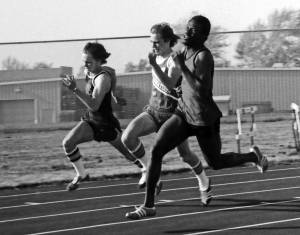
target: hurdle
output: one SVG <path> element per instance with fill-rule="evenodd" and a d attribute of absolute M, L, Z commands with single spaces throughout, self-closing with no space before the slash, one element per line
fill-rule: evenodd
<path fill-rule="evenodd" d="M 236 138 L 237 148 L 238 153 L 241 153 L 241 136 L 243 135 L 242 128 L 242 115 L 249 114 L 251 115 L 251 122 L 250 129 L 248 134 L 250 137 L 250 145 L 253 146 L 254 144 L 254 134 L 256 130 L 255 116 L 255 112 L 258 110 L 257 106 L 248 106 L 250 107 L 245 107 L 236 109 L 237 121 L 237 129 L 235 137 Z"/>
<path fill-rule="evenodd" d="M 293 118 L 292 125 L 293 136 L 294 138 L 296 151 L 299 152 L 300 152 L 300 120 L 299 115 L 300 107 L 295 103 L 291 103 L 290 108 L 291 106 Z"/>

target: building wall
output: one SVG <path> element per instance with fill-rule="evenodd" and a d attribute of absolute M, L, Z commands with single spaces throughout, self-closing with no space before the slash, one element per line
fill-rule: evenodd
<path fill-rule="evenodd" d="M 214 96 L 225 96 L 230 95 L 231 98 L 229 108 L 232 112 L 238 108 L 251 103 L 257 104 L 270 103 L 272 107 L 275 111 L 284 111 L 289 110 L 290 103 L 293 102 L 300 104 L 300 69 L 296 68 L 290 69 L 233 69 L 217 69 L 215 70 L 214 81 L 214 87 L 213 92 Z M 140 88 L 141 95 L 137 104 L 137 110 L 140 112 L 149 99 L 151 90 L 151 73 L 148 72 L 133 73 L 118 75 L 118 85 L 124 87 L 133 87 Z"/>
<path fill-rule="evenodd" d="M 6 71 L 0 71 L 0 76 L 2 80 L 11 80 L 4 83 L 1 79 L 0 86 L 0 102 L 2 102 L 2 106 L 0 106 L 0 115 L 5 116 L 5 121 L 9 115 L 14 115 L 21 112 L 12 112 L 15 110 L 9 110 L 7 105 L 3 105 L 3 102 L 9 103 L 13 106 L 19 107 L 20 101 L 24 100 L 32 102 L 34 112 L 33 110 L 32 116 L 35 123 L 54 123 L 59 121 L 59 116 L 61 109 L 61 81 L 60 74 L 72 71 L 72 68 L 66 67 L 60 67 L 62 68 L 46 69 L 45 74 L 42 73 L 43 69 L 36 70 Z M 23 77 L 25 73 L 26 75 L 32 74 L 32 79 L 19 81 L 17 81 Z M 31 118 L 25 117 L 25 115 L 31 115 L 24 110 L 24 118 L 24 122 L 33 120 Z M 24 103 L 29 107 L 28 102 Z M 7 77 L 3 77 L 8 74 L 10 75 Z M 11 121 L 15 120 L 12 116 Z M 2 124 L 0 118 L 0 124 Z"/>
<path fill-rule="evenodd" d="M 279 69 L 216 69 L 214 80 L 214 96 L 225 96 L 230 95 L 229 109 L 233 111 L 237 108 L 250 103 L 269 103 L 275 111 L 284 111 L 290 109 L 290 103 L 293 102 L 300 104 L 300 69 Z M 45 77 L 42 77 L 42 70 L 37 71 L 39 78 L 34 74 L 33 79 L 18 81 L 23 75 L 23 71 L 18 71 L 19 75 L 16 73 L 14 78 L 10 77 L 10 81 L 0 81 L 0 116 L 2 109 L 7 109 L 9 102 L 14 102 L 15 107 L 20 107 L 20 101 L 24 99 L 24 105 L 33 105 L 33 119 L 35 123 L 46 122 L 60 122 L 63 112 L 62 107 L 67 111 L 75 113 L 68 108 L 68 104 L 62 105 L 64 92 L 62 86 L 60 75 L 69 71 L 71 68 L 62 67 L 61 69 L 53 69 L 51 77 L 50 70 L 47 70 Z M 142 112 L 143 108 L 148 102 L 151 92 L 151 72 L 138 72 L 136 73 L 118 74 L 117 91 L 120 95 L 127 99 L 127 105 L 120 107 L 113 105 L 119 118 L 131 118 Z M 78 86 L 83 89 L 85 83 L 83 79 L 78 79 Z M 76 101 L 76 107 L 81 109 L 85 108 Z M 69 107 L 74 107 L 74 99 L 65 102 L 73 102 Z M 3 78 L 3 73 L 6 74 L 6 71 L 0 71 L 0 77 Z M 17 81 L 12 81 L 15 77 Z M 70 94 L 69 98 L 74 96 Z M 2 119 L 0 117 L 0 125 Z"/>
<path fill-rule="evenodd" d="M 289 110 L 291 102 L 294 102 L 300 105 L 300 69 L 293 68 L 295 69 L 224 69 L 216 69 L 214 81 L 214 95 L 231 95 L 230 109 L 234 110 L 248 103 L 257 103 L 270 102 L 274 110 L 281 111 Z"/>
<path fill-rule="evenodd" d="M 152 80 L 151 73 L 147 72 L 135 72 L 137 73 L 118 74 L 117 86 L 120 90 L 119 93 L 127 100 L 127 105 L 122 107 L 117 107 L 116 113 L 118 117 L 123 118 L 132 118 L 143 111 L 144 106 L 148 103 L 151 93 Z"/>
<path fill-rule="evenodd" d="M 0 99 L 2 101 L 11 101 L 9 102 L 20 100 L 34 100 L 34 112 L 33 114 L 35 123 L 56 122 L 58 121 L 58 115 L 57 115 L 60 111 L 60 82 L 56 81 L 40 81 L 38 82 L 25 83 L 13 84 L 1 84 Z"/>

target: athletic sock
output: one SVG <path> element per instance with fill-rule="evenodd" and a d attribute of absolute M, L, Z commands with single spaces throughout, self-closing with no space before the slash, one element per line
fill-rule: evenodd
<path fill-rule="evenodd" d="M 81 154 L 78 147 L 77 146 L 74 150 L 69 152 L 69 153 L 65 151 L 66 154 L 68 159 L 70 160 L 76 172 L 76 176 L 79 177 L 77 176 L 85 177 L 86 175 L 84 165 L 83 163 Z M 74 180 L 76 178 L 75 176 Z"/>
<path fill-rule="evenodd" d="M 200 190 L 203 191 L 207 190 L 209 186 L 209 179 L 206 174 L 204 170 L 201 170 L 203 171 L 199 174 L 196 174 L 196 177 L 198 181 L 199 187 Z"/>
<path fill-rule="evenodd" d="M 206 174 L 204 170 L 200 159 L 199 162 L 193 167 L 192 167 L 198 181 L 199 187 L 200 190 L 203 191 L 207 190 L 209 186 L 209 179 Z"/>
<path fill-rule="evenodd" d="M 142 169 L 145 170 L 147 169 L 147 160 L 145 156 L 142 157 L 138 159 L 141 165 L 142 165 Z"/>
<path fill-rule="evenodd" d="M 143 145 L 141 141 L 139 141 L 139 143 L 135 149 L 133 150 L 129 150 L 132 155 L 137 159 L 142 166 L 143 169 L 146 169 L 147 167 L 147 160 L 145 156 L 145 150 Z"/>
<path fill-rule="evenodd" d="M 85 177 L 86 175 L 84 165 L 82 160 L 80 157 L 80 159 L 74 162 L 72 162 L 72 164 L 76 172 L 77 176 Z"/>
<path fill-rule="evenodd" d="M 136 159 L 133 163 L 139 167 L 139 168 L 143 169 L 144 168 L 140 161 L 137 159 Z"/>

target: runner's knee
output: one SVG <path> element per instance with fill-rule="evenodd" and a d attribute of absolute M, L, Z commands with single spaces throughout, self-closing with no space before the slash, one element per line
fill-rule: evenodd
<path fill-rule="evenodd" d="M 65 138 L 62 143 L 64 151 L 65 154 L 69 161 L 74 162 L 80 159 L 81 157 L 80 151 L 79 150 L 77 146 L 73 144 L 71 140 L 69 138 Z"/>
<path fill-rule="evenodd" d="M 74 145 L 70 138 L 64 138 L 62 142 L 63 150 L 64 148 L 65 153 L 71 152 L 76 146 L 75 143 Z"/>
<path fill-rule="evenodd" d="M 128 132 L 124 131 L 121 136 L 121 140 L 124 145 L 127 146 L 130 144 L 130 134 Z"/>

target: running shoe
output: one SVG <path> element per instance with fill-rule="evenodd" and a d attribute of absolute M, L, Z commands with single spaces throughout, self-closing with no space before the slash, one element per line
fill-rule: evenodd
<path fill-rule="evenodd" d="M 66 188 L 68 190 L 66 191 L 71 191 L 76 190 L 79 186 L 80 182 L 86 181 L 90 180 L 90 177 L 88 173 L 85 177 L 77 176 L 73 179 L 73 181 L 68 184 Z"/>
<path fill-rule="evenodd" d="M 140 219 L 144 217 L 146 217 L 155 216 L 156 215 L 156 211 L 155 207 L 149 208 L 143 206 L 139 206 L 135 211 L 126 213 L 126 218 L 135 220 Z"/>
<path fill-rule="evenodd" d="M 200 192 L 200 196 L 201 202 L 203 206 L 208 206 L 208 205 L 212 199 L 213 198 L 212 193 L 210 179 L 209 180 L 209 185 L 207 189 L 203 191 L 199 190 Z"/>
<path fill-rule="evenodd" d="M 252 146 L 254 147 L 250 148 L 250 152 L 253 152 L 257 157 L 257 161 L 256 166 L 261 173 L 263 173 L 267 171 L 268 167 L 268 161 L 266 157 L 262 155 L 262 154 L 258 147 L 256 146 Z"/>

